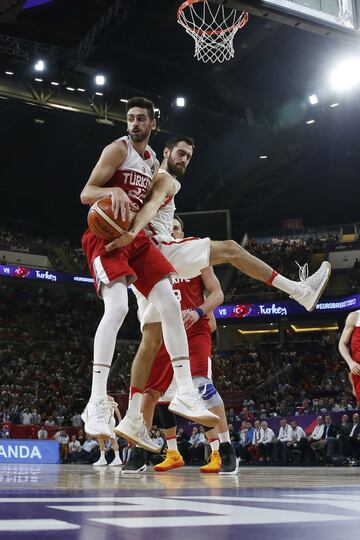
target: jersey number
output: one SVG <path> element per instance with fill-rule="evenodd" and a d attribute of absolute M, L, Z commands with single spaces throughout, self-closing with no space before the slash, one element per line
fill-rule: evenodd
<path fill-rule="evenodd" d="M 131 209 L 134 213 L 135 212 L 139 211 L 143 204 L 145 198 L 147 194 L 142 188 L 139 187 L 129 190 L 127 194 L 131 200 Z"/>

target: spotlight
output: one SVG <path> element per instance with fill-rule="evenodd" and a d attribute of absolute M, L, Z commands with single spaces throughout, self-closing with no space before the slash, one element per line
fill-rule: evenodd
<path fill-rule="evenodd" d="M 330 106 L 331 108 L 335 108 L 335 107 L 339 106 L 339 103 L 335 102 L 334 104 L 333 102 Z"/>
<path fill-rule="evenodd" d="M 85 89 L 81 88 L 77 88 L 77 91 L 80 92 L 85 92 Z"/>
<path fill-rule="evenodd" d="M 268 156 L 266 155 L 261 155 L 260 154 L 259 159 L 268 159 Z"/>
<path fill-rule="evenodd" d="M 45 70 L 45 62 L 43 60 L 39 60 L 35 63 L 34 68 L 34 70 L 38 72 L 41 72 Z"/>
<path fill-rule="evenodd" d="M 351 58 L 338 65 L 331 74 L 330 79 L 333 88 L 338 90 L 342 90 L 349 89 L 353 87 L 360 82 L 360 58 Z"/>
<path fill-rule="evenodd" d="M 121 98 L 120 101 L 120 102 L 125 103 L 129 102 L 127 101 L 129 100 Z"/>
<path fill-rule="evenodd" d="M 5 74 L 10 76 L 14 75 L 14 72 L 9 71 L 5 71 Z"/>
<path fill-rule="evenodd" d="M 185 107 L 185 98 L 183 97 L 177 97 L 176 100 L 176 106 L 179 107 Z"/>
<path fill-rule="evenodd" d="M 96 85 L 101 86 L 103 86 L 105 83 L 105 79 L 104 75 L 100 75 L 100 74 L 95 76 L 95 81 Z"/>
<path fill-rule="evenodd" d="M 60 83 L 56 82 L 57 81 L 52 81 L 50 84 L 54 86 L 59 86 Z"/>
<path fill-rule="evenodd" d="M 38 78 L 33 79 L 37 82 L 43 82 L 43 79 L 39 78 Z"/>
<path fill-rule="evenodd" d="M 307 125 L 315 123 L 315 120 L 313 119 L 309 119 L 311 120 L 306 121 L 306 124 L 309 124 Z"/>
<path fill-rule="evenodd" d="M 310 95 L 308 99 L 311 105 L 315 105 L 318 104 L 319 101 L 317 96 L 314 94 L 312 95 Z"/>
<path fill-rule="evenodd" d="M 73 92 L 75 91 L 75 88 L 71 87 L 66 87 L 67 90 Z"/>
<path fill-rule="evenodd" d="M 95 92 L 95 95 L 102 96 L 103 96 L 103 93 L 101 92 Z"/>

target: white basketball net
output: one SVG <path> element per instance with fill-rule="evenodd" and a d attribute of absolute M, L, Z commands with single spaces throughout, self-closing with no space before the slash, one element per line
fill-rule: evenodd
<path fill-rule="evenodd" d="M 248 18 L 248 14 L 220 5 L 215 4 L 211 7 L 208 1 L 204 0 L 188 0 L 181 5 L 178 11 L 178 22 L 195 41 L 195 50 L 194 55 L 196 59 L 205 62 L 224 62 L 234 57 L 234 53 L 233 40 L 236 33 L 239 29 L 246 25 Z"/>

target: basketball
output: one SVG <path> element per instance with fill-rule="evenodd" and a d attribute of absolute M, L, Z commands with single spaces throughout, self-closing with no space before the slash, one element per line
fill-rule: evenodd
<path fill-rule="evenodd" d="M 105 240 L 112 240 L 121 236 L 126 231 L 127 231 L 130 225 L 130 221 L 122 221 L 120 214 L 115 220 L 112 210 L 112 198 L 109 196 L 96 201 L 89 210 L 87 220 L 90 230 L 98 237 Z"/>

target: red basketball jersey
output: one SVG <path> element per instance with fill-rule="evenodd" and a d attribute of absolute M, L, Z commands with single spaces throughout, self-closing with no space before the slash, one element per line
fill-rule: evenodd
<path fill-rule="evenodd" d="M 148 145 L 142 157 L 138 154 L 132 145 L 127 135 L 117 140 L 118 144 L 125 144 L 127 147 L 127 156 L 119 168 L 115 172 L 113 176 L 103 187 L 121 187 L 127 194 L 131 201 L 131 211 L 138 212 L 143 205 L 151 184 L 156 168 L 156 156 L 153 150 Z"/>
<path fill-rule="evenodd" d="M 204 300 L 204 289 L 201 276 L 194 277 L 196 278 L 187 279 L 173 278 L 173 289 L 181 305 L 182 310 L 191 310 L 196 308 L 203 304 Z M 188 334 L 199 332 L 200 327 L 203 327 L 210 332 L 209 321 L 208 317 L 206 316 L 201 318 L 188 330 Z"/>
<path fill-rule="evenodd" d="M 360 326 L 355 326 L 354 330 L 351 337 L 351 347 L 352 359 L 357 362 L 360 362 Z"/>

